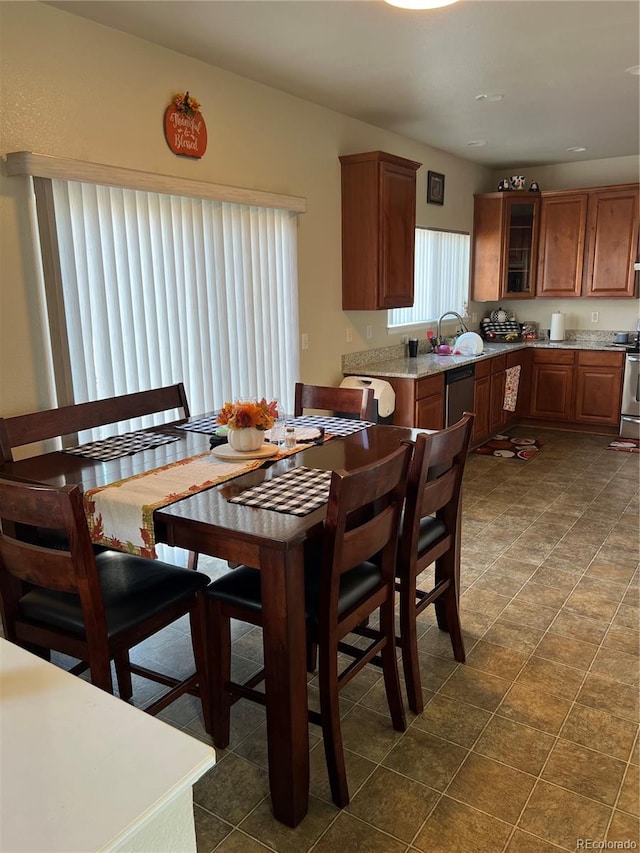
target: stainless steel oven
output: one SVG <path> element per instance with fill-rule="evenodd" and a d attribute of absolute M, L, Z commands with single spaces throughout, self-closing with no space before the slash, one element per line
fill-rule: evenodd
<path fill-rule="evenodd" d="M 620 435 L 640 439 L 640 353 L 627 353 L 624 372 L 621 413 Z"/>

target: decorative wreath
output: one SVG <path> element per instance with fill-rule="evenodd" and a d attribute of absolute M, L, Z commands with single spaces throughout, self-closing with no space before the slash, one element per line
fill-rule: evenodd
<path fill-rule="evenodd" d="M 173 103 L 177 110 L 186 114 L 192 116 L 200 112 L 200 103 L 187 92 L 185 93 L 178 93 L 173 99 Z"/>

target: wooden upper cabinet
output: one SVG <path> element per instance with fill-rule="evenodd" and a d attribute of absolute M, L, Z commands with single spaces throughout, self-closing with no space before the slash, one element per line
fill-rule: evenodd
<path fill-rule="evenodd" d="M 582 288 L 584 253 L 587 228 L 587 210 L 589 195 L 586 191 L 578 193 L 565 193 L 542 197 L 540 235 L 538 261 L 538 274 L 537 295 L 543 297 L 569 298 L 581 296 Z"/>
<path fill-rule="evenodd" d="M 542 193 L 537 295 L 543 297 L 567 298 L 584 296 L 609 298 L 634 296 L 635 280 L 633 265 L 638 253 L 638 230 L 639 218 L 638 183 L 568 192 Z"/>
<path fill-rule="evenodd" d="M 586 296 L 610 298 L 635 296 L 635 277 L 633 265 L 638 255 L 638 233 L 639 217 L 638 184 L 625 187 L 612 188 L 591 193 L 589 204 L 588 233 L 589 237 L 585 269 L 585 292 Z"/>
<path fill-rule="evenodd" d="M 534 297 L 535 293 L 535 284 L 540 196 L 536 194 L 515 191 L 475 195 L 474 200 L 474 220 L 472 262 L 472 299 L 478 301 L 494 301 L 504 298 L 514 299 Z"/>
<path fill-rule="evenodd" d="M 340 157 L 342 193 L 342 310 L 376 310 L 412 306 L 414 299 L 414 261 L 416 214 L 416 172 L 421 163 L 378 151 Z"/>

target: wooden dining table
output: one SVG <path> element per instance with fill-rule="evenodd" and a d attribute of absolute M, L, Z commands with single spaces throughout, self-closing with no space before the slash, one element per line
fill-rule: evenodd
<path fill-rule="evenodd" d="M 309 793 L 309 738 L 308 734 L 304 587 L 303 559 L 305 543 L 320 537 L 327 504 L 302 517 L 228 502 L 246 489 L 276 477 L 298 466 L 326 470 L 352 470 L 386 456 L 403 440 L 414 438 L 416 432 L 408 428 L 376 425 L 342 438 L 335 438 L 264 465 L 248 473 L 154 511 L 155 541 L 254 567 L 262 572 L 263 633 L 269 777 L 274 817 L 294 828 L 307 813 Z M 58 486 L 78 484 L 85 490 L 103 486 L 206 451 L 209 447 L 209 436 L 168 426 L 154 429 L 179 434 L 180 440 L 106 462 L 102 462 L 58 451 L 2 465 L 0 474 L 33 482 Z"/>

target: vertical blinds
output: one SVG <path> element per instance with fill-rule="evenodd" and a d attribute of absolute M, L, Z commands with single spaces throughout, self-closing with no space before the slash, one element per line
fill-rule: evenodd
<path fill-rule="evenodd" d="M 462 315 L 469 296 L 469 268 L 470 236 L 466 234 L 417 228 L 415 243 L 414 304 L 411 308 L 392 309 L 388 313 L 388 327 L 422 323 L 435 320 L 447 311 L 454 310 Z"/>
<path fill-rule="evenodd" d="M 226 400 L 244 397 L 278 398 L 284 411 L 293 411 L 293 387 L 299 376 L 297 278 L 297 214 L 291 211 L 53 179 L 53 197 L 74 398 L 77 403 L 183 381 L 193 414 L 219 409 Z M 94 430 L 90 437 L 99 438 L 104 431 Z M 149 425 L 138 421 L 129 428 Z"/>

